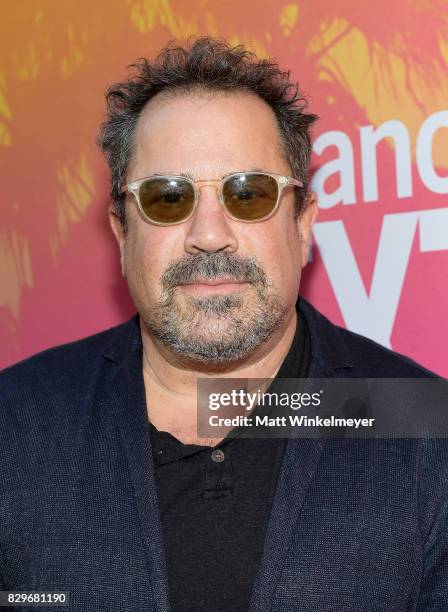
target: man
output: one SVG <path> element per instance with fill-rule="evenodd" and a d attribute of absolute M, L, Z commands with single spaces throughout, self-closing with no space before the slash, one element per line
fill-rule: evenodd
<path fill-rule="evenodd" d="M 429 371 L 363 337 L 335 326 L 297 294 L 317 209 L 316 197 L 307 190 L 313 115 L 308 113 L 298 90 L 273 62 L 259 60 L 241 48 L 205 37 L 184 48 L 169 47 L 152 63 L 140 60 L 131 79 L 108 90 L 108 116 L 98 140 L 111 168 L 112 198 L 109 219 L 120 250 L 122 270 L 138 313 L 128 322 L 85 339 L 43 352 L 3 372 L 0 379 L 2 431 L 0 567 L 4 591 L 68 591 L 70 610 L 242 611 L 448 611 L 448 448 L 444 442 L 430 439 L 377 440 L 373 439 L 245 437 L 243 427 L 226 436 L 198 438 L 197 379 L 362 378 L 431 378 Z"/>

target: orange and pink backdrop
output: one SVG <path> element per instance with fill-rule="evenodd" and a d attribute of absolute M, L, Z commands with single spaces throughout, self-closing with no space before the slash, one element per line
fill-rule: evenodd
<path fill-rule="evenodd" d="M 311 109 L 321 116 L 314 133 L 313 186 L 320 198 L 320 214 L 313 233 L 313 245 L 301 292 L 334 321 L 413 358 L 444 376 L 448 376 L 448 274 L 448 5 L 445 0 L 378 0 L 374 3 L 351 0 L 282 2 L 278 0 L 93 0 L 2 1 L 0 72 L 0 165 L 1 187 L 0 259 L 0 368 L 48 347 L 88 335 L 127 319 L 135 312 L 119 271 L 118 255 L 107 225 L 108 172 L 94 141 L 104 110 L 104 91 L 109 84 L 125 77 L 125 67 L 140 56 L 153 56 L 169 40 L 207 34 L 242 43 L 263 57 L 273 56 L 294 75 L 311 101 Z"/>

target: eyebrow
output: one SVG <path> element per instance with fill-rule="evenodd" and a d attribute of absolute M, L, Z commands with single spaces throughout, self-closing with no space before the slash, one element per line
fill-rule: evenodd
<path fill-rule="evenodd" d="M 159 171 L 159 172 L 147 175 L 141 178 L 150 178 L 154 176 L 177 176 L 181 177 L 186 178 L 192 181 L 199 180 L 214 180 L 212 179 L 195 179 L 190 172 L 175 172 Z M 267 171 L 260 168 L 244 168 L 246 169 L 231 171 L 233 172 L 226 173 L 218 178 L 222 178 L 229 175 L 238 173 L 253 172 L 265 172 Z"/>

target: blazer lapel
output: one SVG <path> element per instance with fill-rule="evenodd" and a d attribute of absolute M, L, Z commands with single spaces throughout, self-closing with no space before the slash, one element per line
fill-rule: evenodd
<path fill-rule="evenodd" d="M 280 576 L 293 528 L 299 517 L 299 513 L 304 501 L 306 493 L 318 464 L 324 443 L 324 440 L 306 439 L 290 439 L 287 444 L 274 499 L 266 535 L 262 559 L 253 588 L 249 612 L 266 612 L 271 609 L 275 594 L 276 586 Z"/>
<path fill-rule="evenodd" d="M 268 524 L 261 562 L 253 587 L 249 612 L 266 612 L 271 609 L 294 527 L 299 519 L 301 509 L 321 456 L 326 440 L 314 438 L 291 438 L 287 442 Z M 299 316 L 304 316 L 308 325 L 311 345 L 311 360 L 307 377 L 311 379 L 320 378 L 333 378 L 343 374 L 348 376 L 353 363 L 352 357 L 336 328 L 307 301 L 300 297 L 297 304 Z"/>
<path fill-rule="evenodd" d="M 142 536 L 142 540 L 145 547 L 148 561 L 148 587 L 153 593 L 156 612 L 169 612 L 168 579 L 162 530 L 157 497 L 157 492 L 152 455 L 141 361 L 141 338 L 135 334 L 140 331 L 130 325 L 137 323 L 135 318 L 126 325 L 129 335 L 119 347 L 117 343 L 104 353 L 108 360 L 117 362 L 110 365 L 105 386 L 112 411 L 119 429 L 133 487 Z M 126 347 L 129 352 L 122 360 Z"/>

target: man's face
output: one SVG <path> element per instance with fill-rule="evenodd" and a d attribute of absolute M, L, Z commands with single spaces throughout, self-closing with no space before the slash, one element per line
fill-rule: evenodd
<path fill-rule="evenodd" d="M 306 262 L 308 241 L 316 210 L 314 198 L 298 219 L 294 221 L 294 192 L 289 187 L 284 190 L 277 213 L 265 221 L 253 223 L 234 221 L 227 216 L 219 200 L 215 185 L 203 185 L 194 215 L 188 221 L 169 227 L 151 224 L 142 218 L 132 195 L 128 196 L 126 204 L 128 231 L 124 236 L 118 219 L 110 212 L 112 228 L 120 245 L 123 271 L 146 332 L 183 361 L 217 366 L 244 361 L 288 321 L 293 313 L 298 293 L 301 269 Z M 214 180 L 233 172 L 255 169 L 291 176 L 291 168 L 282 154 L 280 136 L 274 113 L 266 103 L 256 96 L 243 93 L 159 95 L 146 105 L 136 127 L 134 156 L 127 175 L 127 182 L 156 174 L 188 175 L 194 180 Z M 193 285 L 191 281 L 233 279 L 236 284 L 219 286 Z"/>

